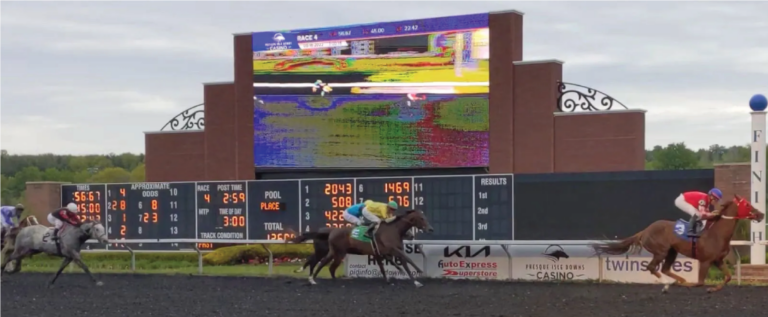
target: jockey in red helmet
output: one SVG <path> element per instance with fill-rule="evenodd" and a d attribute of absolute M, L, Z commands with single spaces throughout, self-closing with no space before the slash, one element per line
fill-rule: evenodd
<path fill-rule="evenodd" d="M 699 221 L 703 218 L 708 218 L 712 215 L 709 210 L 710 206 L 714 207 L 716 203 L 722 199 L 723 194 L 719 189 L 713 188 L 707 193 L 696 191 L 691 191 L 683 193 L 675 199 L 675 206 L 685 213 L 689 214 L 691 218 L 689 222 L 690 228 L 688 236 L 694 237 L 698 236 L 698 229 Z"/>

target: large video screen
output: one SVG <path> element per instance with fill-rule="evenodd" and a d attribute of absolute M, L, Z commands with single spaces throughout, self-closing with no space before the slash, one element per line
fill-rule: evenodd
<path fill-rule="evenodd" d="M 315 29 L 253 33 L 254 107 L 254 149 L 255 165 L 259 167 L 302 168 L 406 168 L 475 167 L 488 165 L 488 122 L 489 42 L 488 13 L 460 16 Z"/>

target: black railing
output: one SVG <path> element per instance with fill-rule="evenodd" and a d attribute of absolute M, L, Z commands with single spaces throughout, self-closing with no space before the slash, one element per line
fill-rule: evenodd
<path fill-rule="evenodd" d="M 185 110 L 174 117 L 163 126 L 160 131 L 196 130 L 200 130 L 204 129 L 204 104 L 199 104 Z"/>
<path fill-rule="evenodd" d="M 559 93 L 558 102 L 558 109 L 563 112 L 576 112 L 578 108 L 582 111 L 609 111 L 616 105 L 628 109 L 626 106 L 614 98 L 602 92 L 592 88 L 576 84 L 564 82 L 558 82 L 558 89 Z"/>

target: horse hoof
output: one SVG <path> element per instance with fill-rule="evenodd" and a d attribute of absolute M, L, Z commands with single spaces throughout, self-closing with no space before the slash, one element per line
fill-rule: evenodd
<path fill-rule="evenodd" d="M 414 285 L 418 288 L 422 287 L 423 285 L 423 284 L 417 281 L 414 281 Z"/>
<path fill-rule="evenodd" d="M 316 285 L 317 284 L 314 279 L 310 277 L 309 279 L 309 283 L 312 285 Z"/>
<path fill-rule="evenodd" d="M 713 293 L 717 291 L 718 291 L 718 289 L 713 287 L 714 288 L 708 288 L 707 291 L 709 293 Z"/>
<path fill-rule="evenodd" d="M 102 286 L 105 284 L 101 281 L 98 281 L 96 284 L 96 286 Z"/>

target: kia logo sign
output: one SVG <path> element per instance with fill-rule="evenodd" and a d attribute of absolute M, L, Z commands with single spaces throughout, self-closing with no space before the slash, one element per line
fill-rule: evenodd
<path fill-rule="evenodd" d="M 458 246 L 455 250 L 451 250 L 451 246 L 446 246 L 444 249 L 444 257 L 448 258 L 448 257 L 471 258 L 477 257 L 477 256 L 482 254 L 482 257 L 486 257 L 490 256 L 490 246 L 484 246 L 481 248 L 477 249 L 477 246 L 474 250 L 469 246 Z"/>

